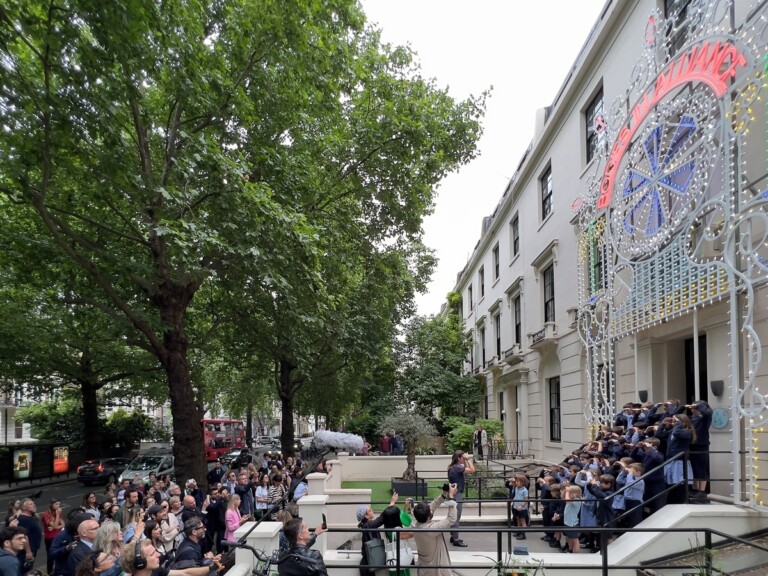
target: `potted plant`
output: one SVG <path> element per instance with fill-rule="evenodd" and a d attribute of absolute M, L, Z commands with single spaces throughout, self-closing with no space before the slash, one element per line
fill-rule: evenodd
<path fill-rule="evenodd" d="M 532 558 L 520 558 L 510 554 L 505 554 L 502 560 L 496 560 L 484 555 L 478 555 L 492 560 L 493 564 L 485 576 L 490 576 L 495 571 L 498 576 L 545 576 L 545 571 L 543 564 L 543 560 Z"/>

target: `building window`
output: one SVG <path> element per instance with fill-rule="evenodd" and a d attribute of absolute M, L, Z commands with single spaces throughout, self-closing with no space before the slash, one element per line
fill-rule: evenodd
<path fill-rule="evenodd" d="M 15 419 L 15 439 L 22 439 L 23 437 L 23 421 L 19 419 Z"/>
<path fill-rule="evenodd" d="M 670 27 L 669 46 L 670 57 L 675 55 L 686 42 L 688 35 L 688 27 L 684 24 L 688 17 L 689 6 L 692 0 L 664 0 L 664 10 L 665 18 L 672 20 L 674 24 Z"/>
<path fill-rule="evenodd" d="M 475 364 L 476 350 L 476 344 L 474 341 L 474 334 L 471 330 L 467 335 L 468 340 L 472 342 L 473 344 L 469 355 L 470 373 L 474 373 Z"/>
<path fill-rule="evenodd" d="M 469 312 L 471 312 L 474 308 L 473 292 L 473 288 L 471 284 L 468 288 L 467 295 L 468 302 L 469 306 Z"/>
<path fill-rule="evenodd" d="M 494 270 L 494 280 L 498 279 L 500 274 L 499 253 L 499 244 L 497 243 L 494 247 L 492 251 Z"/>
<path fill-rule="evenodd" d="M 544 317 L 544 322 L 555 322 L 555 298 L 554 275 L 554 265 L 550 264 L 543 272 Z"/>
<path fill-rule="evenodd" d="M 500 313 L 496 313 L 493 318 L 494 325 L 495 345 L 495 357 L 500 360 L 502 356 L 501 351 L 501 334 Z"/>
<path fill-rule="evenodd" d="M 599 145 L 604 135 L 603 125 L 604 121 L 603 110 L 603 92 L 601 88 L 589 104 L 585 112 L 586 134 L 586 140 L 587 162 L 589 162 L 596 156 Z"/>
<path fill-rule="evenodd" d="M 512 255 L 515 256 L 519 253 L 520 242 L 519 223 L 519 219 L 518 215 L 515 215 L 510 224 L 511 230 L 511 241 Z"/>
<path fill-rule="evenodd" d="M 561 416 L 560 393 L 560 376 L 548 379 L 549 392 L 550 442 L 561 442 Z"/>
<path fill-rule="evenodd" d="M 521 296 L 517 295 L 513 300 L 514 322 L 514 327 L 515 343 L 516 343 L 522 346 L 522 328 L 521 305 Z"/>
<path fill-rule="evenodd" d="M 498 393 L 498 411 L 499 419 L 503 422 L 505 419 L 505 415 L 506 413 L 504 403 L 504 392 L 502 391 Z"/>
<path fill-rule="evenodd" d="M 588 268 L 587 272 L 589 289 L 589 297 L 605 289 L 605 274 L 607 262 L 607 253 L 605 243 L 606 239 L 605 235 L 606 221 L 604 214 L 588 227 L 587 232 L 587 244 Z"/>
<path fill-rule="evenodd" d="M 552 212 L 552 170 L 550 165 L 540 179 L 541 195 L 541 218 L 544 219 Z"/>
<path fill-rule="evenodd" d="M 479 338 L 480 342 L 479 342 L 481 353 L 481 366 L 484 367 L 486 366 L 486 349 L 485 345 L 486 333 L 485 327 L 481 327 L 479 331 Z"/>
<path fill-rule="evenodd" d="M 479 296 L 481 300 L 483 298 L 485 294 L 484 273 L 484 267 L 481 267 L 478 273 L 479 292 L 480 292 Z"/>

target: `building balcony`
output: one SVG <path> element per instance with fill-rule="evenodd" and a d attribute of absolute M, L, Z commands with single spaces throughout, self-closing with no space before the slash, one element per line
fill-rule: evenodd
<path fill-rule="evenodd" d="M 557 325 L 553 322 L 546 322 L 540 330 L 532 333 L 528 333 L 529 347 L 537 350 L 541 350 L 551 346 L 555 346 L 559 340 L 559 336 L 557 330 Z"/>
<path fill-rule="evenodd" d="M 516 343 L 512 347 L 505 351 L 503 353 L 502 357 L 504 362 L 510 365 L 515 365 L 523 361 L 523 352 L 520 344 Z"/>

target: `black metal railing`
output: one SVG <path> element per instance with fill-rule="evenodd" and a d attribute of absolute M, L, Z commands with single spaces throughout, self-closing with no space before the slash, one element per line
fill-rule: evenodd
<path fill-rule="evenodd" d="M 649 561 L 638 564 L 611 565 L 608 539 L 616 528 L 589 528 L 589 532 L 600 533 L 600 568 L 602 576 L 609 576 L 612 569 L 635 570 L 639 573 L 646 570 L 679 570 L 694 569 L 697 576 L 709 576 L 726 573 L 714 567 L 714 559 L 717 549 L 729 544 L 737 544 L 753 551 L 768 554 L 768 548 L 745 539 L 710 528 L 701 527 L 691 528 L 670 528 L 661 530 L 657 528 L 633 528 L 623 529 L 625 533 L 647 533 L 662 534 L 683 533 L 695 535 L 697 546 L 693 546 L 688 538 L 688 548 L 681 548 L 675 557 L 691 554 L 700 554 L 703 560 L 701 564 L 681 565 L 680 561 L 673 563 L 662 561 Z M 514 556 L 514 547 L 510 544 L 504 549 L 504 534 L 510 536 L 514 532 L 521 532 L 534 535 L 549 530 L 545 527 L 483 528 L 461 526 L 462 533 L 494 534 L 496 538 L 489 538 L 485 541 L 495 541 L 495 549 L 492 558 L 481 553 L 477 554 L 478 558 L 488 558 L 487 567 L 491 570 L 496 569 L 500 575 L 504 569 L 514 568 L 514 563 L 508 557 Z M 454 529 L 427 529 L 408 527 L 384 531 L 394 534 L 396 556 L 394 564 L 361 564 L 361 567 L 374 570 L 386 568 L 397 571 L 411 567 L 400 565 L 400 541 L 402 532 L 449 533 Z M 460 563 L 438 565 L 430 564 L 429 569 L 476 569 L 485 567 L 477 564 Z M 557 563 L 557 570 L 578 573 L 588 567 L 599 568 L 595 565 L 588 566 L 583 563 Z M 378 533 L 383 529 L 336 529 L 330 528 L 328 532 L 335 533 L 342 532 L 351 534 L 367 532 Z M 698 546 L 698 534 L 704 534 L 704 542 L 702 546 Z M 715 548 L 713 536 L 721 539 Z M 523 558 L 517 567 L 527 566 Z M 329 564 L 329 568 L 334 568 L 333 564 Z"/>

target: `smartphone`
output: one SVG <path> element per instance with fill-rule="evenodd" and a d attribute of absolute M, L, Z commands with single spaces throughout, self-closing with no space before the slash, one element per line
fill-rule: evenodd
<path fill-rule="evenodd" d="M 323 512 L 322 515 L 322 528 L 323 530 L 327 530 L 327 525 L 326 516 Z"/>

